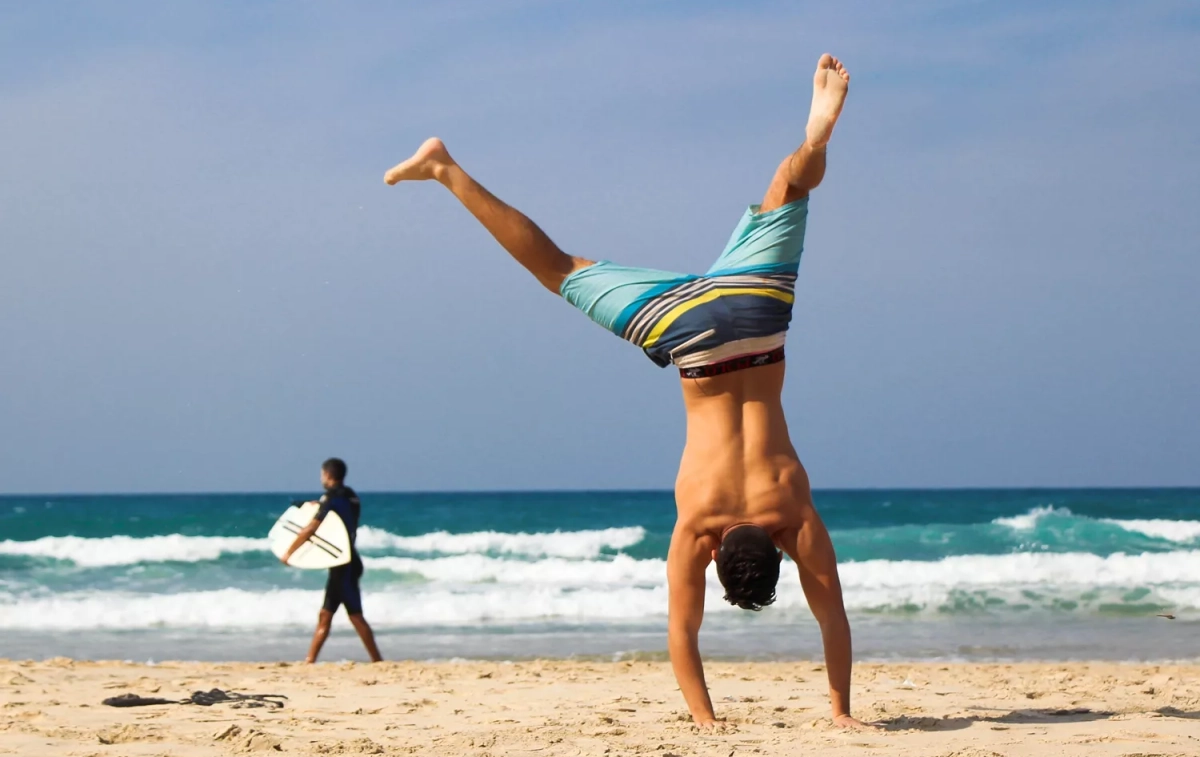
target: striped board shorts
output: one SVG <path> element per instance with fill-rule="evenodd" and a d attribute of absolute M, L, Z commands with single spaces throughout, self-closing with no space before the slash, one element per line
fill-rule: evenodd
<path fill-rule="evenodd" d="M 574 272 L 564 280 L 560 292 L 565 299 L 609 331 L 641 347 L 651 360 L 663 367 L 674 364 L 685 377 L 698 377 L 782 361 L 785 335 L 791 321 L 795 282 L 804 241 L 808 204 L 807 197 L 764 213 L 758 212 L 758 206 L 749 206 L 716 263 L 704 275 L 689 275 L 618 265 L 604 260 Z"/>

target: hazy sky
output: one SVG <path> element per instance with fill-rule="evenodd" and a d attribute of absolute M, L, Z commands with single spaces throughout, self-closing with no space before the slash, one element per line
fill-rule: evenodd
<path fill-rule="evenodd" d="M 266 490 L 313 488 L 324 456 L 344 455 L 359 489 L 558 488 L 670 488 L 685 431 L 677 378 L 536 285 L 438 185 L 384 186 L 381 174 L 430 135 L 443 136 L 455 157 L 493 191 L 534 218 L 569 252 L 649 267 L 702 272 L 718 254 L 746 204 L 759 201 L 776 163 L 802 139 L 813 65 L 824 50 L 840 55 L 853 74 L 850 99 L 831 146 L 828 179 L 813 197 L 789 350 L 786 408 L 799 452 L 816 486 L 1200 485 L 1200 4 L 1193 2 L 759 2 L 476 2 L 455 3 L 4 3 L 0 26 L 0 492 Z"/>

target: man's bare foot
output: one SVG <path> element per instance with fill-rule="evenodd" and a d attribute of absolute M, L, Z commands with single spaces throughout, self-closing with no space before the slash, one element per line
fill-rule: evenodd
<path fill-rule="evenodd" d="M 384 181 L 390 186 L 402 181 L 438 179 L 445 170 L 455 164 L 440 138 L 432 137 L 423 143 L 413 156 L 392 168 L 385 174 Z"/>
<path fill-rule="evenodd" d="M 830 140 L 834 127 L 842 110 L 848 91 L 850 75 L 839 60 L 828 54 L 823 54 L 819 60 L 814 77 L 814 88 L 809 118 L 806 127 L 806 143 L 814 148 L 824 147 Z"/>

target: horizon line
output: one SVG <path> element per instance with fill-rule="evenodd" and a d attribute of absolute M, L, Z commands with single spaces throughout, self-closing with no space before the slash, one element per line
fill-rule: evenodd
<path fill-rule="evenodd" d="M 1009 486 L 910 486 L 818 487 L 810 490 L 814 493 L 918 492 L 1042 492 L 1099 491 L 1200 490 L 1200 484 L 1178 485 L 1094 485 L 1076 486 L 1054 485 L 1043 486 L 1031 485 Z M 15 492 L 0 492 L 0 499 L 52 497 L 64 498 L 81 497 L 143 497 L 264 496 L 294 496 L 317 490 L 313 489 L 176 491 Z M 389 489 L 359 489 L 360 493 L 370 495 L 403 495 L 426 496 L 529 494 L 541 495 L 570 494 L 674 494 L 674 489 L 646 488 L 572 489 L 510 489 L 413 490 Z"/>

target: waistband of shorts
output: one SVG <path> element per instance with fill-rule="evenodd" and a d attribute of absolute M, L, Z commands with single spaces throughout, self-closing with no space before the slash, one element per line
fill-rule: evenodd
<path fill-rule="evenodd" d="M 762 337 L 755 337 L 726 342 L 710 349 L 702 350 L 689 350 L 693 343 L 716 334 L 716 330 L 712 329 L 683 344 L 676 347 L 671 351 L 671 362 L 681 369 L 720 363 L 744 356 L 760 355 L 774 350 L 784 345 L 786 340 L 786 330 Z"/>
<path fill-rule="evenodd" d="M 745 355 L 706 365 L 689 367 L 680 369 L 680 378 L 691 379 L 706 378 L 730 373 L 746 369 L 764 366 L 781 362 L 785 359 L 785 348 L 781 346 L 773 350 L 757 354 Z"/>

